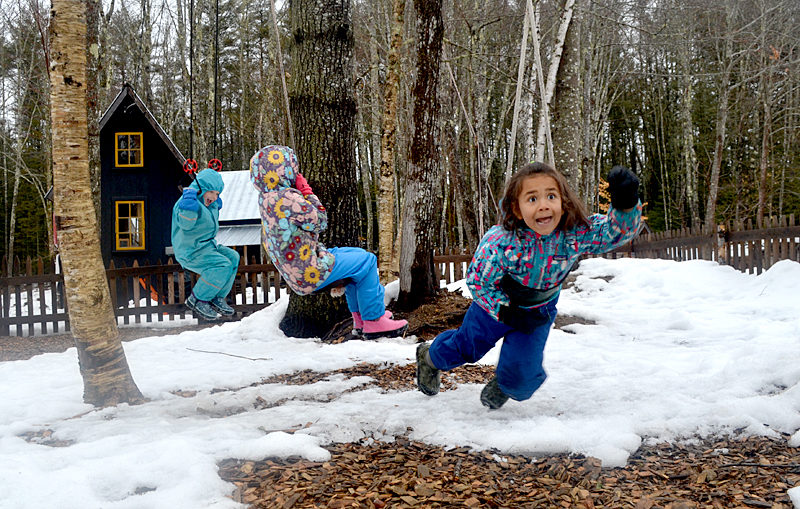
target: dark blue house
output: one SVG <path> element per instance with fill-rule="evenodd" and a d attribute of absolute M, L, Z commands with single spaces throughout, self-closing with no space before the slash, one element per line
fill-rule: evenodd
<path fill-rule="evenodd" d="M 100 234 L 102 255 L 106 268 L 112 260 L 116 267 L 129 266 L 136 260 L 141 265 L 164 263 L 172 253 L 170 235 L 172 207 L 180 194 L 180 186 L 191 184 L 191 177 L 183 171 L 184 157 L 130 85 L 126 83 L 100 120 L 101 198 Z"/>

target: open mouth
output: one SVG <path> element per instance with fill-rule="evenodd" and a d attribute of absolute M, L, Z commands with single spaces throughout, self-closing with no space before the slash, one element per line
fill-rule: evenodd
<path fill-rule="evenodd" d="M 536 219 L 536 224 L 542 226 L 546 226 L 550 224 L 552 220 L 552 216 L 548 216 L 546 217 L 541 217 Z"/>

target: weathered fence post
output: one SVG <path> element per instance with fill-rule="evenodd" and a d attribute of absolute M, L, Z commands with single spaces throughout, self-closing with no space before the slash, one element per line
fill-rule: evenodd
<path fill-rule="evenodd" d="M 717 224 L 717 235 L 716 239 L 717 249 L 717 260 L 718 264 L 729 265 L 728 255 L 727 257 L 728 249 L 728 230 L 724 224 Z"/>

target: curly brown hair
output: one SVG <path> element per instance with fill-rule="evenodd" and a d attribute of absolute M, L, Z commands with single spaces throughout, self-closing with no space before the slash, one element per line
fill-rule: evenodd
<path fill-rule="evenodd" d="M 519 198 L 524 180 L 529 177 L 540 176 L 548 176 L 553 178 L 557 184 L 561 195 L 563 214 L 557 228 L 569 230 L 579 225 L 590 226 L 585 206 L 570 187 L 563 175 L 550 165 L 540 162 L 533 162 L 525 165 L 513 175 L 506 185 L 505 191 L 501 201 L 502 225 L 506 230 L 511 231 L 526 227 L 523 219 L 519 218 Z"/>

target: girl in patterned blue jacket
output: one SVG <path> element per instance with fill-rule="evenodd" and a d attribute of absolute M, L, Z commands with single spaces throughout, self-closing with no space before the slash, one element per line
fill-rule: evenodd
<path fill-rule="evenodd" d="M 547 378 L 542 365 L 544 347 L 557 312 L 556 306 L 563 281 L 578 258 L 585 253 L 604 253 L 628 242 L 638 233 L 643 209 L 638 198 L 638 178 L 627 168 L 615 165 L 608 177 L 611 206 L 607 215 L 595 214 L 588 218 L 584 207 L 561 174 L 549 165 L 537 162 L 526 165 L 509 180 L 501 203 L 503 222 L 490 228 L 481 241 L 469 267 L 466 282 L 474 298 L 460 328 L 443 332 L 430 343 L 420 343 L 417 349 L 417 383 L 420 391 L 429 396 L 437 395 L 440 385 L 440 370 L 450 370 L 463 364 L 478 362 L 500 339 L 504 338 L 495 375 L 481 392 L 481 403 L 491 409 L 498 409 L 510 398 L 519 401 L 528 400 Z"/>

